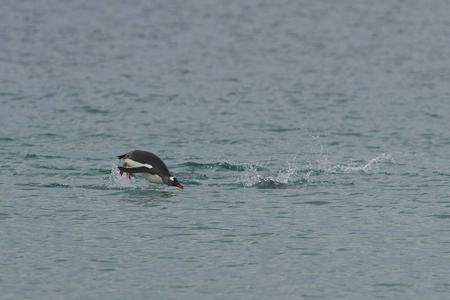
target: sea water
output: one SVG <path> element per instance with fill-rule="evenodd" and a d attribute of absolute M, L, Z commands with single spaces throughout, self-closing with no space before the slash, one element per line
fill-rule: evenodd
<path fill-rule="evenodd" d="M 0 299 L 447 299 L 450 294 L 450 133 L 450 57 L 448 21 L 450 3 L 440 0 L 422 2 L 400 1 L 177 1 L 3 1 L 0 13 L 0 150 L 1 158 L 0 205 Z M 161 157 L 185 189 L 152 184 L 137 175 L 130 178 L 119 173 L 117 156 L 135 149 L 150 151 Z"/>

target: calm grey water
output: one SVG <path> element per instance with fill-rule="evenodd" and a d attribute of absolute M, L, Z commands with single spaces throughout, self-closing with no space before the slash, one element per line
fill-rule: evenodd
<path fill-rule="evenodd" d="M 446 299 L 450 298 L 450 133 L 449 129 L 450 111 L 450 2 L 443 0 L 417 1 L 87 1 L 2 1 L 0 12 L 0 153 L 1 157 L 0 206 L 0 299 Z M 130 180 L 118 174 L 116 157 L 136 148 L 157 153 L 184 186 L 184 190 L 151 184 L 137 176 Z"/>

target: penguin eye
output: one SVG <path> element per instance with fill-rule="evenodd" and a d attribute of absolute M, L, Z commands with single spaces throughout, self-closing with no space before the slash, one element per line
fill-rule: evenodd
<path fill-rule="evenodd" d="M 171 176 L 169 179 L 171 180 L 169 181 L 173 181 L 172 182 L 176 180 L 175 177 Z"/>

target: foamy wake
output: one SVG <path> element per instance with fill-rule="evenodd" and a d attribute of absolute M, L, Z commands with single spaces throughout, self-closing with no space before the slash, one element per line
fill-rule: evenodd
<path fill-rule="evenodd" d="M 298 177 L 296 173 L 296 166 L 289 163 L 287 169 L 278 171 L 277 176 L 266 175 L 266 176 L 262 174 L 257 170 L 261 167 L 258 165 L 244 164 L 244 173 L 239 180 L 239 183 L 243 184 L 246 187 L 251 187 L 256 185 L 265 184 L 275 184 L 284 185 L 292 183 L 297 181 Z"/>
<path fill-rule="evenodd" d="M 394 163 L 391 154 L 383 153 L 367 161 L 357 162 L 352 161 L 348 164 L 334 163 L 330 162 L 329 157 L 323 157 L 315 163 L 308 162 L 306 163 L 298 163 L 294 161 L 288 162 L 286 168 L 278 171 L 272 172 L 268 166 L 261 167 L 260 165 L 248 164 L 243 165 L 244 171 L 243 175 L 239 178 L 239 183 L 246 187 L 259 186 L 263 186 L 266 184 L 283 186 L 292 184 L 295 185 L 313 183 L 320 179 L 319 175 L 328 175 L 328 177 L 340 174 L 375 173 L 380 169 L 379 163 Z M 276 175 L 271 175 L 271 173 L 276 173 Z"/>

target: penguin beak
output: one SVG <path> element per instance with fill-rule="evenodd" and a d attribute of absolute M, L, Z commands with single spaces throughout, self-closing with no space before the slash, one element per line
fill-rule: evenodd
<path fill-rule="evenodd" d="M 173 186 L 175 186 L 181 189 L 183 189 L 183 186 L 178 182 L 177 178 L 176 178 L 172 176 L 172 177 L 169 178 Z"/>
<path fill-rule="evenodd" d="M 177 182 L 173 182 L 173 185 L 181 189 L 185 189 L 184 188 L 182 185 Z"/>

